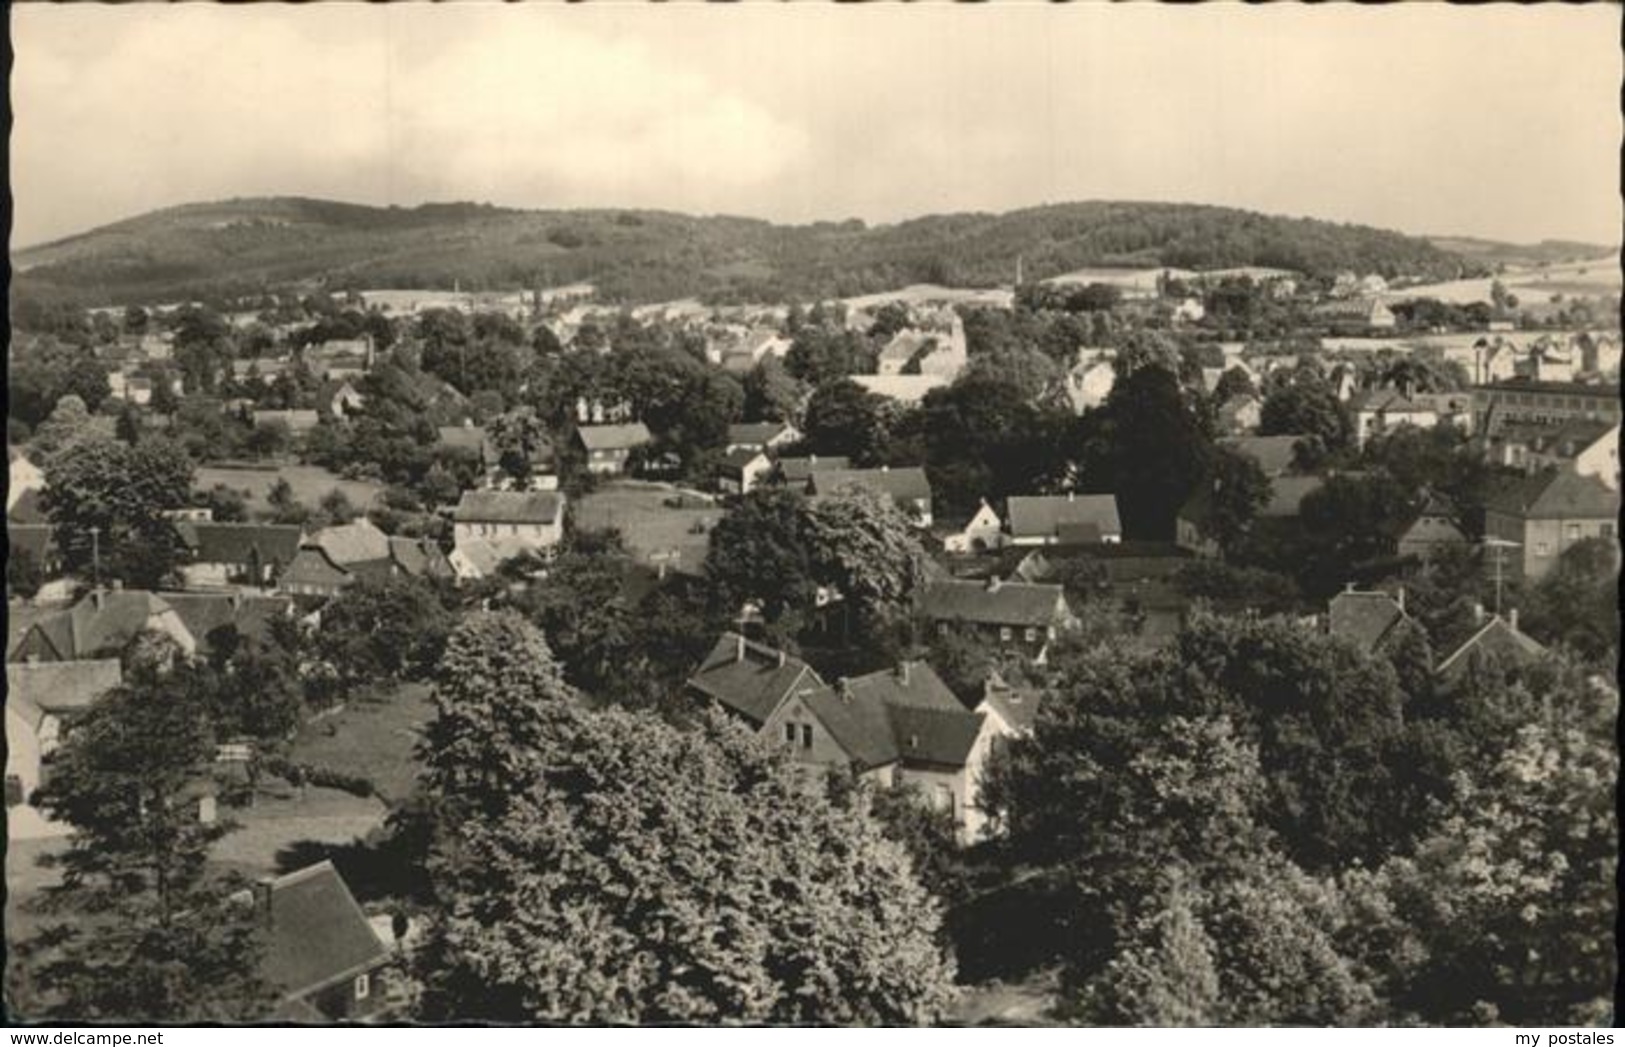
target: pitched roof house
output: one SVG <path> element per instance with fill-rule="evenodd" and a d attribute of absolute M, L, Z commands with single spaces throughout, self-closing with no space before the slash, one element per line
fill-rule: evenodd
<path fill-rule="evenodd" d="M 714 702 L 743 718 L 754 727 L 761 727 L 791 694 L 801 690 L 819 690 L 825 683 L 812 668 L 803 661 L 780 650 L 748 640 L 742 634 L 726 631 L 687 682 L 687 689 L 691 695 Z"/>
<path fill-rule="evenodd" d="M 939 374 L 895 374 L 891 375 L 852 375 L 851 380 L 867 391 L 892 401 L 908 405 L 919 404 L 930 391 L 950 385 L 951 381 L 947 376 Z"/>
<path fill-rule="evenodd" d="M 742 495 L 754 490 L 773 473 L 774 465 L 762 449 L 742 446 L 728 451 L 718 464 L 718 487 L 725 493 Z"/>
<path fill-rule="evenodd" d="M 390 950 L 373 930 L 367 918 L 332 862 L 326 860 L 257 885 L 253 900 L 266 924 L 267 941 L 262 970 L 265 980 L 275 987 L 280 997 L 274 1017 L 286 1020 L 325 1022 L 380 1017 L 387 1004 L 377 977 L 390 960 Z"/>
<path fill-rule="evenodd" d="M 455 571 L 432 539 L 389 536 L 364 517 L 349 524 L 322 529 L 310 535 L 280 577 L 281 589 L 299 596 L 332 597 L 360 578 L 379 579 L 396 576 L 427 578 L 451 578 Z"/>
<path fill-rule="evenodd" d="M 800 440 L 802 434 L 789 422 L 770 422 L 734 424 L 729 426 L 725 451 L 730 453 L 741 450 L 748 450 L 765 452 Z"/>
<path fill-rule="evenodd" d="M 1346 640 L 1368 653 L 1375 650 L 1400 622 L 1407 620 L 1404 602 L 1404 589 L 1399 589 L 1397 596 L 1381 591 L 1355 591 L 1352 586 L 1334 597 L 1330 603 L 1328 617 L 1328 632 L 1332 635 Z"/>
<path fill-rule="evenodd" d="M 1527 665 L 1545 657 L 1548 653 L 1545 647 L 1519 630 L 1517 610 L 1513 608 L 1505 618 L 1496 613 L 1458 648 L 1438 664 L 1435 673 L 1449 682 L 1458 679 L 1479 659 L 1505 660 L 1520 665 Z"/>
<path fill-rule="evenodd" d="M 813 770 L 844 765 L 886 787 L 912 786 L 920 790 L 922 800 L 951 817 L 962 842 L 985 836 L 987 821 L 979 805 L 981 782 L 991 745 L 1000 732 L 1001 722 L 984 712 L 967 710 L 926 663 L 905 660 L 896 667 L 838 681 L 832 686 L 796 691 L 766 720 L 761 735 L 784 744 L 798 764 Z"/>
<path fill-rule="evenodd" d="M 1219 445 L 1256 461 L 1267 477 L 1283 476 L 1291 470 L 1294 464 L 1296 443 L 1303 437 L 1295 435 L 1256 436 L 1247 435 L 1219 439 Z"/>
<path fill-rule="evenodd" d="M 48 662 L 9 662 L 6 667 L 6 801 L 8 808 L 25 802 L 43 780 L 42 760 L 55 750 L 66 722 L 123 681 L 118 659 L 96 659 Z"/>
<path fill-rule="evenodd" d="M 143 632 L 154 631 L 169 635 L 187 656 L 197 651 L 198 642 L 172 606 L 156 594 L 144 591 L 96 590 L 84 597 L 70 609 L 39 620 L 25 631 L 10 655 L 10 661 L 61 662 L 120 655 L 130 642 Z"/>
<path fill-rule="evenodd" d="M 565 496 L 557 491 L 517 492 L 513 491 L 482 490 L 464 492 L 453 514 L 455 544 L 460 545 L 475 539 L 507 538 L 525 540 L 537 551 L 550 550 L 562 540 Z"/>
<path fill-rule="evenodd" d="M 815 497 L 829 496 L 848 486 L 859 486 L 890 497 L 917 526 L 928 528 L 932 523 L 932 492 L 923 467 L 881 467 L 874 469 L 832 469 L 815 471 L 809 477 L 808 494 Z"/>
<path fill-rule="evenodd" d="M 1010 496 L 1007 504 L 1012 545 L 1024 545 L 1118 543 L 1122 538 L 1122 528 L 1114 494 L 1080 494 L 1069 492 L 1064 495 L 1042 496 Z"/>
<path fill-rule="evenodd" d="M 851 468 L 849 459 L 844 456 L 824 456 L 812 455 L 805 457 L 780 457 L 777 464 L 780 477 L 786 484 L 805 485 L 817 471 L 846 470 Z"/>
<path fill-rule="evenodd" d="M 916 611 L 942 634 L 958 629 L 970 630 L 1006 645 L 1017 645 L 1027 650 L 1038 664 L 1046 660 L 1048 643 L 1062 632 L 1075 626 L 1077 621 L 1067 602 L 1062 585 L 1002 581 L 996 577 L 986 582 L 957 579 L 940 579 L 927 582 L 917 591 Z"/>
<path fill-rule="evenodd" d="M 652 442 L 652 434 L 642 422 L 605 425 L 582 425 L 577 430 L 578 440 L 586 452 L 588 470 L 593 473 L 608 474 L 624 472 L 632 451 Z"/>
<path fill-rule="evenodd" d="M 1572 464 L 1534 474 L 1491 494 L 1486 503 L 1485 536 L 1521 546 L 1507 563 L 1526 580 L 1538 580 L 1550 572 L 1565 549 L 1586 538 L 1615 539 L 1621 495 L 1594 475 L 1581 475 Z"/>
<path fill-rule="evenodd" d="M 303 538 L 303 530 L 299 526 L 246 523 L 223 523 L 184 520 L 175 522 L 174 528 L 190 556 L 190 563 L 183 567 L 183 574 L 191 585 L 222 584 L 243 580 L 258 585 L 269 585 L 294 557 Z"/>
<path fill-rule="evenodd" d="M 1426 491 L 1422 500 L 1414 515 L 1397 533 L 1396 552 L 1402 557 L 1414 557 L 1425 562 L 1441 549 L 1453 545 L 1464 544 L 1469 540 L 1457 521 L 1456 509 L 1449 500 L 1431 491 Z"/>

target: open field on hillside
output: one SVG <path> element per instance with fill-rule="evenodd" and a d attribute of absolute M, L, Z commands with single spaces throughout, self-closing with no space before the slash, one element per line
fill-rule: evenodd
<path fill-rule="evenodd" d="M 340 489 L 357 509 L 369 507 L 383 489 L 382 485 L 368 481 L 346 480 L 321 467 L 305 465 L 288 465 L 275 468 L 243 468 L 216 465 L 199 467 L 195 472 L 194 483 L 197 488 L 207 490 L 218 484 L 248 492 L 250 513 L 269 514 L 268 494 L 278 479 L 286 479 L 298 500 L 313 508 L 334 488 Z"/>

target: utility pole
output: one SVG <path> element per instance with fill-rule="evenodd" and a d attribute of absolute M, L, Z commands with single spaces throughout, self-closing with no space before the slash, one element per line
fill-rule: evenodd
<path fill-rule="evenodd" d="M 1504 581 L 1504 562 L 1506 549 L 1520 547 L 1520 543 L 1504 539 L 1490 537 L 1485 539 L 1484 546 L 1495 549 L 1495 613 L 1499 616 L 1502 612 Z"/>
<path fill-rule="evenodd" d="M 99 549 L 99 535 L 102 528 L 93 525 L 89 529 L 92 538 L 93 550 L 93 585 L 95 589 L 100 590 Z"/>

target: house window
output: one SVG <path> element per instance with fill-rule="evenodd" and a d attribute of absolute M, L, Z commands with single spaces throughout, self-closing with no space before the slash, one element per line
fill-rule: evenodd
<path fill-rule="evenodd" d="M 1614 525 L 1611 523 L 1602 523 L 1600 526 L 1599 535 L 1603 538 L 1612 538 L 1614 535 Z"/>
<path fill-rule="evenodd" d="M 1031 642 L 1036 640 L 1038 633 L 1036 627 L 1027 627 L 1024 631 L 1024 637 L 1026 641 Z"/>
<path fill-rule="evenodd" d="M 936 785 L 934 806 L 939 810 L 945 811 L 952 815 L 955 807 L 953 791 L 950 785 L 944 783 Z"/>
<path fill-rule="evenodd" d="M 1581 536 L 1581 526 L 1577 523 L 1571 523 L 1567 525 L 1567 536 L 1569 541 L 1578 541 Z"/>
<path fill-rule="evenodd" d="M 939 636 L 944 636 L 948 635 L 950 628 L 948 622 L 937 622 L 937 632 Z"/>
<path fill-rule="evenodd" d="M 1007 642 L 1011 640 L 1013 636 L 1013 631 L 1011 627 L 1005 626 L 1001 626 L 999 632 L 1000 640 Z"/>
<path fill-rule="evenodd" d="M 786 723 L 784 726 L 785 742 L 789 744 L 794 744 L 797 737 L 797 725 L 793 723 Z"/>
<path fill-rule="evenodd" d="M 354 995 L 356 1000 L 364 1000 L 370 995 L 370 979 L 368 974 L 363 973 L 356 976 L 354 980 Z"/>
<path fill-rule="evenodd" d="M 1537 542 L 1535 546 L 1535 555 L 1538 557 L 1545 557 L 1550 555 L 1550 544 L 1546 542 Z"/>
<path fill-rule="evenodd" d="M 813 729 L 811 724 L 801 724 L 801 744 L 803 749 L 811 750 L 813 743 Z"/>

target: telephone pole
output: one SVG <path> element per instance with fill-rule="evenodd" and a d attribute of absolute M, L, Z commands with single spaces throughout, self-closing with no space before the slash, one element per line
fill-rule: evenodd
<path fill-rule="evenodd" d="M 1495 549 L 1495 613 L 1499 616 L 1502 612 L 1504 581 L 1505 549 L 1521 547 L 1521 543 L 1504 539 L 1489 537 L 1482 542 L 1486 547 Z"/>
<path fill-rule="evenodd" d="M 99 535 L 102 528 L 93 525 L 89 529 L 92 538 L 93 552 L 93 585 L 95 589 L 100 589 L 99 550 Z"/>

